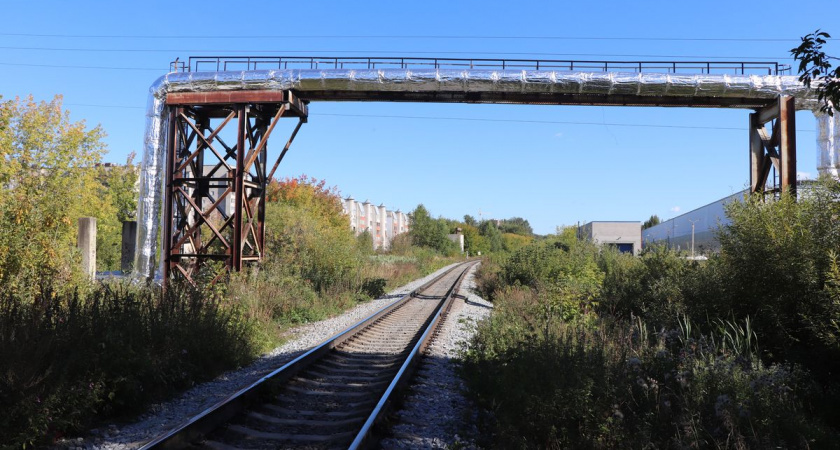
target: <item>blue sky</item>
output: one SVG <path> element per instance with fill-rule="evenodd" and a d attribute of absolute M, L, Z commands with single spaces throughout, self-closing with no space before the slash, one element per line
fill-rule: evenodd
<path fill-rule="evenodd" d="M 358 56 L 414 56 L 618 60 L 768 60 L 791 63 L 788 50 L 798 44 L 800 37 L 819 28 L 840 35 L 829 20 L 840 16 L 840 1 L 822 1 L 802 7 L 790 1 L 738 2 L 505 2 L 489 1 L 423 2 L 196 2 L 34 1 L 3 1 L 4 26 L 0 32 L 0 95 L 7 99 L 31 94 L 43 101 L 61 93 L 73 119 L 102 125 L 108 135 L 108 161 L 123 162 L 130 151 L 141 152 L 148 88 L 176 57 L 227 54 Z M 434 214 L 457 219 L 467 215 L 501 218 L 520 216 L 529 220 L 537 233 L 553 232 L 556 226 L 595 220 L 644 220 L 654 213 L 665 219 L 708 203 L 744 188 L 748 181 L 748 110 L 386 103 L 312 103 L 309 122 L 303 127 L 278 173 L 283 176 L 311 175 L 339 187 L 343 194 L 408 211 L 421 202 Z M 815 123 L 811 112 L 798 112 L 798 170 L 812 177 L 816 175 Z M 276 140 L 274 154 L 283 143 Z"/>

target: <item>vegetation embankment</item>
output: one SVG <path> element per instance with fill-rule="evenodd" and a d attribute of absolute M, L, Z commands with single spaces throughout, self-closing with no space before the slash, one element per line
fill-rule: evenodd
<path fill-rule="evenodd" d="M 347 217 L 342 211 L 337 190 L 326 186 L 325 182 L 302 176 L 298 178 L 272 182 L 269 189 L 266 217 L 266 252 L 269 257 L 259 268 L 234 275 L 228 286 L 228 294 L 235 303 L 242 306 L 247 317 L 258 323 L 264 349 L 279 344 L 285 327 L 323 319 L 353 306 L 359 302 L 382 295 L 388 290 L 434 271 L 458 259 L 457 252 L 440 252 L 425 246 L 412 244 L 414 233 L 397 236 L 388 251 L 374 250 L 372 238 L 368 231 L 357 236 L 349 229 Z"/>
<path fill-rule="evenodd" d="M 414 234 L 396 240 L 390 252 L 373 251 L 370 235 L 354 236 L 341 209 L 337 190 L 307 177 L 272 182 L 267 207 L 267 258 L 260 267 L 236 275 L 212 288 L 200 291 L 176 285 L 163 296 L 154 288 L 89 282 L 80 272 L 80 255 L 74 244 L 77 217 L 90 216 L 98 218 L 97 249 L 99 270 L 117 270 L 119 261 L 120 223 L 134 212 L 136 169 L 131 162 L 123 167 L 106 167 L 100 164 L 105 148 L 101 128 L 87 129 L 83 123 L 72 123 L 59 98 L 39 104 L 30 98 L 0 102 L 0 149 L 4 163 L 0 170 L 0 317 L 0 448 L 14 448 L 51 443 L 54 439 L 82 431 L 97 421 L 122 417 L 142 410 L 145 405 L 252 360 L 263 351 L 281 342 L 287 327 L 324 318 L 452 262 L 458 252 L 414 245 Z"/>
<path fill-rule="evenodd" d="M 500 448 L 654 447 L 791 448 L 832 448 L 840 438 L 837 422 L 839 393 L 837 380 L 840 340 L 840 183 L 829 179 L 806 191 L 798 202 L 786 197 L 766 203 L 755 197 L 727 207 L 731 224 L 719 230 L 722 252 L 701 263 L 662 247 L 648 248 L 638 258 L 578 240 L 572 229 L 523 248 L 506 257 L 485 262 L 478 275 L 479 290 L 497 304 L 493 317 L 480 325 L 471 347 L 464 355 L 464 371 L 472 395 L 491 412 L 485 419 L 489 446 Z"/>

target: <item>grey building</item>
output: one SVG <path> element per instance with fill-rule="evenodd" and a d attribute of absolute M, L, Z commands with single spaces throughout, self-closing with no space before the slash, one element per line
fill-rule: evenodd
<path fill-rule="evenodd" d="M 614 247 L 623 253 L 639 254 L 642 247 L 641 222 L 635 221 L 593 221 L 579 227 L 579 237 L 583 239 L 588 239 L 600 245 L 604 245 Z"/>
<path fill-rule="evenodd" d="M 720 247 L 716 234 L 717 229 L 730 223 L 725 213 L 725 205 L 731 202 L 743 200 L 747 194 L 746 190 L 731 195 L 678 216 L 642 231 L 644 246 L 657 242 L 667 244 L 670 248 L 692 252 L 692 235 L 694 242 L 694 254 L 704 254 L 718 251 Z"/>

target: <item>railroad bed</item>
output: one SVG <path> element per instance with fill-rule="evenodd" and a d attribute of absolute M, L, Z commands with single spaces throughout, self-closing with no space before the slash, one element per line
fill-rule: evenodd
<path fill-rule="evenodd" d="M 225 400 L 194 417 L 172 431 L 149 442 L 143 448 L 181 448 L 187 446 L 221 449 L 246 448 L 359 448 L 367 443 L 376 423 L 384 414 L 393 394 L 408 381 L 411 370 L 440 322 L 439 318 L 448 308 L 460 282 L 472 263 L 465 263 L 454 267 L 391 305 L 323 343 Z"/>

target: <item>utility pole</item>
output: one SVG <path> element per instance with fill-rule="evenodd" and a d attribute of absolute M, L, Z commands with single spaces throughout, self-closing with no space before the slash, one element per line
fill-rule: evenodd
<path fill-rule="evenodd" d="M 700 219 L 692 220 L 689 219 L 689 223 L 690 221 L 692 225 L 691 242 L 691 255 L 692 259 L 693 259 L 695 255 L 694 250 L 695 238 L 694 240 L 695 228 L 695 223 Z"/>

